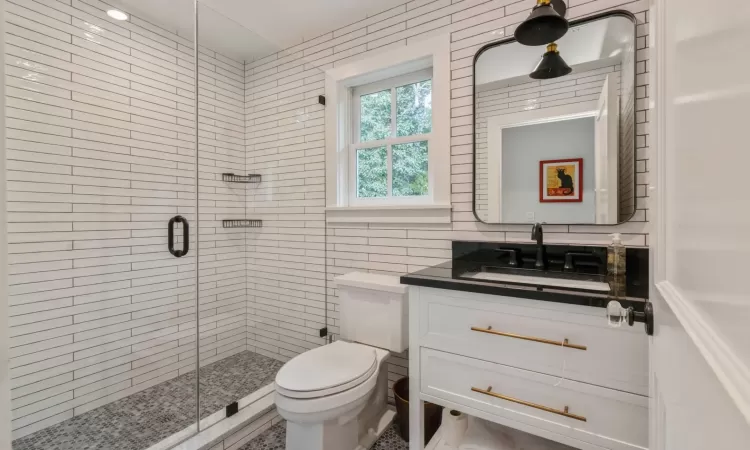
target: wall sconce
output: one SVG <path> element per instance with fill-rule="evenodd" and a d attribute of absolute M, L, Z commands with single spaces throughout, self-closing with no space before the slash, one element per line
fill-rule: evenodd
<path fill-rule="evenodd" d="M 529 46 L 538 46 L 557 41 L 567 33 L 569 27 L 569 23 L 565 17 L 567 7 L 563 0 L 537 0 L 537 4 L 533 9 L 530 15 L 523 23 L 516 28 L 514 35 L 517 41 L 522 44 Z"/>

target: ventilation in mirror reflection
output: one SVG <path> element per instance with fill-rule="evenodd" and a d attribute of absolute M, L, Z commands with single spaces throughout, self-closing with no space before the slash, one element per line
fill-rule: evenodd
<path fill-rule="evenodd" d="M 474 211 L 478 219 L 487 223 L 531 224 L 535 223 L 612 225 L 628 221 L 635 211 L 635 25 L 632 17 L 623 12 L 572 23 L 568 32 L 557 42 L 549 45 L 543 59 L 539 62 L 539 47 L 526 46 L 514 41 L 492 44 L 480 50 L 475 62 L 475 148 Z M 564 49 L 565 57 L 561 57 L 558 49 Z"/>

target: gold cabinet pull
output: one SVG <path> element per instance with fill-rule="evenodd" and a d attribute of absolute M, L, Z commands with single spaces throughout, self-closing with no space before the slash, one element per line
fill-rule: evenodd
<path fill-rule="evenodd" d="M 561 342 L 529 336 L 525 336 L 512 333 L 503 332 L 492 330 L 492 327 L 483 328 L 473 327 L 470 329 L 473 331 L 495 335 L 536 342 L 579 350 L 586 351 L 588 347 L 569 343 L 567 339 Z"/>
<path fill-rule="evenodd" d="M 485 390 L 473 387 L 471 389 L 472 391 L 504 400 L 541 410 L 566 417 L 585 422 L 587 421 L 586 417 L 581 416 L 570 413 L 568 406 L 564 406 L 564 410 L 560 410 L 529 402 L 528 402 L 511 397 L 492 392 L 492 387 L 490 386 Z"/>

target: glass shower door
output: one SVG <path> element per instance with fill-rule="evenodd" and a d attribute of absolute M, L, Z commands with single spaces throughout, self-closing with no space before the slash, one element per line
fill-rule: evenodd
<path fill-rule="evenodd" d="M 8 189 L 9 253 L 9 319 L 14 449 L 89 448 L 144 450 L 167 439 L 182 439 L 197 430 L 197 394 L 196 198 L 196 140 L 194 39 L 195 7 L 193 0 L 148 1 L 136 0 L 107 1 L 83 0 L 74 2 L 6 0 L 5 14 Z"/>
<path fill-rule="evenodd" d="M 253 275 L 254 245 L 258 240 L 272 241 L 273 219 L 262 209 L 263 197 L 271 200 L 278 183 L 275 175 L 264 178 L 269 172 L 262 162 L 256 163 L 248 155 L 251 136 L 253 83 L 251 65 L 255 60 L 274 53 L 277 48 L 234 20 L 199 1 L 198 6 L 198 40 L 200 44 L 198 126 L 199 133 L 200 261 L 199 307 L 200 359 L 200 398 L 201 420 L 219 412 L 201 424 L 204 429 L 224 417 L 223 411 L 229 406 L 245 407 L 252 399 L 272 394 L 275 375 L 283 363 L 280 356 L 272 357 L 263 349 L 272 347 L 266 342 L 280 341 L 279 335 L 271 331 L 276 325 L 274 307 L 262 301 L 257 304 L 251 279 Z"/>

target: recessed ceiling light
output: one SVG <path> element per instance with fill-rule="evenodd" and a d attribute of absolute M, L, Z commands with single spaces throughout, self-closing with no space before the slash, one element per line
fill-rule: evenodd
<path fill-rule="evenodd" d="M 116 20 L 124 21 L 128 19 L 129 17 L 127 14 L 119 10 L 113 9 L 107 11 L 108 16 Z"/>

